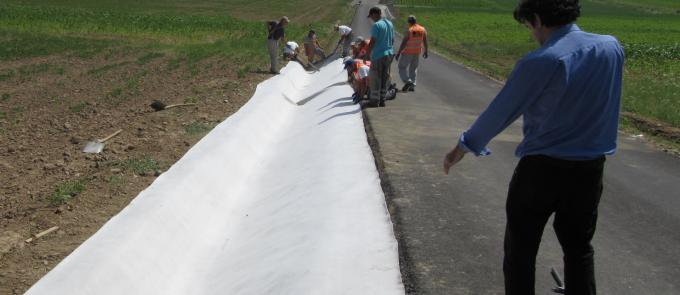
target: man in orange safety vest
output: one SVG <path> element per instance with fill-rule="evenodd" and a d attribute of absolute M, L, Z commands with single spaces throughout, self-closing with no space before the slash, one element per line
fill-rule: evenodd
<path fill-rule="evenodd" d="M 400 47 L 395 57 L 399 61 L 398 65 L 400 77 L 404 83 L 402 91 L 415 91 L 417 70 L 419 63 L 419 57 L 422 52 L 424 58 L 428 58 L 428 51 L 427 32 L 423 26 L 417 24 L 415 16 L 412 15 L 408 17 L 409 27 L 405 33 Z"/>

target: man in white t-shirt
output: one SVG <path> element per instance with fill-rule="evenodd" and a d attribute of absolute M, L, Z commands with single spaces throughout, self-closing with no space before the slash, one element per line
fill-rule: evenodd
<path fill-rule="evenodd" d="M 293 41 L 290 41 L 285 44 L 283 51 L 283 54 L 284 58 L 290 61 L 295 61 L 299 63 L 307 70 L 311 68 L 315 70 L 319 69 L 315 67 L 310 63 L 305 63 L 301 61 L 298 57 L 299 52 L 300 54 L 300 49 L 299 44 Z"/>
<path fill-rule="evenodd" d="M 288 41 L 284 47 L 283 52 L 285 58 L 291 60 L 297 58 L 297 54 L 299 53 L 299 46 L 296 42 L 292 41 Z"/>
<path fill-rule="evenodd" d="M 344 25 L 335 25 L 334 30 L 340 34 L 340 39 L 334 51 L 335 52 L 339 47 L 342 43 L 343 48 L 341 57 L 345 57 L 349 55 L 349 51 L 351 46 L 351 43 L 354 38 L 353 30 L 349 27 Z"/>

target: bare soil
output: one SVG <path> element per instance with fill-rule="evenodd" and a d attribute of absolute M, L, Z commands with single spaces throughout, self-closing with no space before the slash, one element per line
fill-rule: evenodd
<path fill-rule="evenodd" d="M 656 120 L 645 117 L 629 112 L 625 112 L 621 114 L 630 120 L 636 127 L 642 131 L 649 133 L 654 136 L 658 136 L 667 140 L 675 143 L 680 144 L 680 128 L 673 127 L 666 123 Z"/>
<path fill-rule="evenodd" d="M 0 83 L 0 294 L 21 294 L 128 204 L 131 200 L 181 157 L 211 128 L 239 109 L 250 97 L 257 83 L 270 76 L 253 72 L 239 76 L 227 60 L 207 60 L 191 66 L 181 63 L 175 68 L 167 57 L 159 57 L 142 64 L 137 60 L 140 56 L 122 50 L 89 58 L 53 56 L 1 63 L 0 70 L 13 69 L 18 74 Z M 87 141 L 103 137 L 119 129 L 124 132 L 108 141 L 102 154 L 86 154 L 81 151 Z M 82 192 L 73 192 L 65 202 L 55 202 L 57 187 L 68 181 L 77 182 L 83 186 Z M 149 105 L 155 99 L 167 104 L 193 102 L 197 105 L 154 112 Z M 56 225 L 60 229 L 26 244 L 26 238 Z"/>

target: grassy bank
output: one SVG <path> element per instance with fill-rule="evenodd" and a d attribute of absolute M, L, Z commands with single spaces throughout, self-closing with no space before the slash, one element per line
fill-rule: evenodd
<path fill-rule="evenodd" d="M 577 24 L 586 31 L 612 35 L 618 38 L 626 49 L 627 63 L 625 68 L 623 110 L 665 122 L 676 127 L 680 127 L 680 79 L 680 2 L 673 0 L 646 0 L 640 1 L 618 0 L 582 1 L 582 15 Z M 429 29 L 431 43 L 438 50 L 451 58 L 501 80 L 508 75 L 517 59 L 538 46 L 531 39 L 528 30 L 513 20 L 512 14 L 516 1 L 487 0 L 483 1 L 451 0 L 397 0 L 396 4 L 401 20 L 396 21 L 403 29 L 404 19 L 410 14 L 416 14 L 420 22 Z"/>

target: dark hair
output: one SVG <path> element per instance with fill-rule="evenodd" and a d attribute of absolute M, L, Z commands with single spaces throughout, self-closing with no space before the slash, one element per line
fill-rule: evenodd
<path fill-rule="evenodd" d="M 377 14 L 378 15 L 382 15 L 382 10 L 378 7 L 372 7 L 369 11 L 369 15 Z"/>
<path fill-rule="evenodd" d="M 521 23 L 528 22 L 535 26 L 536 18 L 536 14 L 540 17 L 542 24 L 547 27 L 556 27 L 568 24 L 574 22 L 580 15 L 580 11 L 581 7 L 578 0 L 521 0 L 514 11 L 514 18 Z"/>
<path fill-rule="evenodd" d="M 314 30 L 309 30 L 308 35 L 309 36 L 313 36 L 311 35 L 316 34 Z"/>
<path fill-rule="evenodd" d="M 408 23 L 415 24 L 416 22 L 416 17 L 414 15 L 410 15 L 408 18 Z"/>

